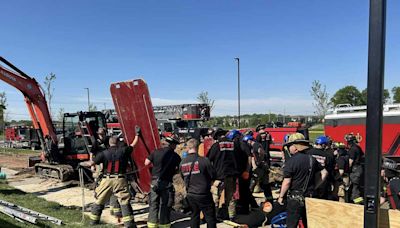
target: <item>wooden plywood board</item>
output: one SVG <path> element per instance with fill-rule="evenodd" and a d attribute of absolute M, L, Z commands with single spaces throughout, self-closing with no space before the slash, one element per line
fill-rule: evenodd
<path fill-rule="evenodd" d="M 112 83 L 110 89 L 114 104 L 118 117 L 119 122 L 124 135 L 125 140 L 129 145 L 136 135 L 135 130 L 135 125 L 141 126 L 142 134 L 133 154 L 131 155 L 139 171 L 138 176 L 138 184 L 145 193 L 150 191 L 151 174 L 149 168 L 144 167 L 144 162 L 148 155 L 155 149 L 160 147 L 160 140 L 156 121 L 153 110 L 149 92 L 147 85 L 143 79 L 136 79 L 131 81 Z"/>
<path fill-rule="evenodd" d="M 342 227 L 363 228 L 364 212 L 364 206 L 352 204 L 318 199 L 306 198 L 307 219 L 309 228 L 318 228 L 322 227 L 327 228 Z M 392 210 L 381 209 L 380 216 L 380 228 L 389 228 L 400 227 L 400 211 Z"/>

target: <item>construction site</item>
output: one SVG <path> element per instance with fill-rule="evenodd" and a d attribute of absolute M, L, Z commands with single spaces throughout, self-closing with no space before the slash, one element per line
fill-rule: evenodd
<path fill-rule="evenodd" d="M 400 4 L 384 0 L 371 0 L 341 12 L 344 3 L 296 3 L 298 11 L 278 1 L 247 3 L 243 1 L 218 3 L 215 9 L 206 4 L 194 3 L 123 3 L 113 7 L 104 3 L 82 3 L 80 10 L 68 4 L 40 3 L 36 5 L 19 2 L 7 4 L 5 12 L 9 14 L 22 5 L 28 16 L 20 21 L 10 22 L 6 27 L 14 37 L 22 37 L 18 27 L 27 29 L 31 50 L 14 45 L 0 50 L 0 227 L 146 227 L 150 228 L 187 227 L 303 227 L 400 227 L 400 85 L 395 54 L 390 50 L 396 48 L 399 31 L 392 26 L 400 16 Z M 35 56 L 25 57 L 39 42 L 34 28 L 53 27 L 61 37 L 53 38 L 43 43 L 56 46 L 58 60 L 45 51 Z M 329 49 L 337 56 L 324 60 L 339 66 L 344 76 L 326 72 L 327 77 L 318 77 L 323 71 L 308 76 L 307 64 L 316 65 L 339 72 L 319 60 L 330 54 Z M 218 61 L 207 53 L 219 49 L 223 52 L 232 49 L 239 52 L 230 57 L 230 71 L 223 73 Z M 348 64 L 347 41 L 355 46 L 362 38 L 364 46 L 354 55 L 366 61 Z M 264 41 L 255 40 L 258 35 L 267 42 L 280 43 L 275 56 L 266 57 L 256 52 L 265 52 Z M 365 11 L 354 18 L 354 28 L 343 19 L 360 7 Z M 291 37 L 285 28 L 291 28 L 304 36 L 304 44 Z M 344 39 L 342 47 L 326 37 L 353 31 L 344 38 L 338 35 L 335 39 Z M 267 33 L 260 32 L 263 23 L 280 24 Z M 278 18 L 286 8 L 296 16 L 289 18 Z M 319 17 L 322 24 L 314 23 L 315 31 L 308 26 L 313 17 Z M 309 49 L 314 54 L 295 55 L 296 50 Z M 247 19 L 238 22 L 237 29 L 231 20 L 238 15 Z M 244 42 L 230 41 L 224 33 L 237 36 Z M 330 19 L 325 21 L 319 12 L 329 12 Z M 75 18 L 68 21 L 63 17 L 72 11 Z M 138 25 L 139 17 L 146 18 L 146 26 Z M 231 29 L 222 29 L 214 20 L 220 21 Z M 44 78 L 34 75 L 55 71 Z M 70 49 L 78 52 L 68 61 Z M 0 43 L 9 44 L 11 40 L 0 38 Z M 335 23 L 336 14 L 342 14 L 343 18 Z M 65 43 L 60 41 L 72 36 L 77 36 Z M 245 62 L 251 55 L 255 63 Z M 144 61 L 154 61 L 161 65 L 154 65 Z M 311 32 L 320 40 L 312 40 Z M 363 32 L 353 30 L 363 26 Z M 44 61 L 59 61 L 52 65 Z M 332 27 L 328 32 L 324 23 Z M 138 62 L 129 66 L 132 59 Z M 308 63 L 305 58 L 315 59 Z M 51 16 L 42 15 L 51 11 Z M 310 46 L 319 46 L 314 51 Z M 103 60 L 94 61 L 97 56 Z"/>

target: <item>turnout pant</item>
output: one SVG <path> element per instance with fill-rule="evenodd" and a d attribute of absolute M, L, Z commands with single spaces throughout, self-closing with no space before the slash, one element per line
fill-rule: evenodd
<path fill-rule="evenodd" d="M 361 189 L 361 180 L 363 172 L 362 167 L 361 165 L 354 165 L 350 174 L 350 180 L 352 184 L 351 193 L 351 199 L 354 203 L 358 203 L 362 202 L 360 187 Z"/>
<path fill-rule="evenodd" d="M 268 167 L 262 166 L 264 167 L 257 167 L 253 172 L 253 179 L 252 183 L 250 187 L 250 191 L 253 192 L 255 187 L 258 182 L 260 186 L 260 187 L 263 191 L 265 197 L 268 202 L 273 203 L 273 198 L 272 193 L 271 186 L 269 182 L 269 172 L 267 168 Z"/>
<path fill-rule="evenodd" d="M 104 209 L 104 205 L 110 198 L 113 193 L 116 198 L 121 206 L 122 218 L 125 227 L 136 227 L 134 223 L 134 219 L 133 212 L 130 202 L 131 197 L 128 188 L 128 184 L 126 179 L 122 177 L 110 178 L 112 177 L 104 177 L 95 191 L 97 196 L 97 199 L 92 208 L 92 211 L 90 217 L 92 224 L 98 224 L 101 216 L 102 210 Z"/>
<path fill-rule="evenodd" d="M 248 179 L 246 180 L 241 177 L 239 177 L 239 193 L 240 197 L 238 200 L 238 204 L 240 207 L 240 212 L 237 213 L 249 214 L 249 204 L 251 204 L 253 208 L 254 207 L 258 207 L 257 203 L 254 198 L 250 190 L 250 179 Z"/>
<path fill-rule="evenodd" d="M 164 181 L 152 180 L 151 186 L 152 186 L 150 193 L 149 211 L 148 220 L 147 224 L 148 228 L 156 228 L 158 227 L 163 228 L 167 228 L 171 227 L 171 223 L 170 218 L 171 209 L 174 203 L 175 192 L 173 187 L 172 182 Z M 158 185 L 157 191 L 154 191 L 152 187 Z"/>
<path fill-rule="evenodd" d="M 233 196 L 236 191 L 236 177 L 232 176 L 228 176 L 222 181 L 218 180 L 214 181 L 214 183 L 211 188 L 211 191 L 213 195 L 213 199 L 216 206 L 219 209 L 223 208 L 223 204 L 224 205 L 228 207 L 228 214 L 230 219 L 232 219 L 236 217 L 236 202 L 233 197 Z M 221 200 L 221 197 L 223 193 L 224 195 L 224 200 Z"/>
<path fill-rule="evenodd" d="M 207 227 L 210 228 L 216 228 L 216 217 L 214 203 L 211 194 L 206 195 L 202 195 L 188 194 L 187 197 L 190 206 L 192 210 L 191 219 L 191 223 L 190 227 L 193 228 L 199 228 L 200 226 L 200 212 L 202 211 L 205 217 L 205 219 L 207 223 Z"/>
<path fill-rule="evenodd" d="M 109 205 L 110 203 L 110 211 L 111 215 L 112 215 L 118 218 L 122 218 L 121 206 L 120 205 L 118 201 L 118 198 L 116 196 L 112 195 L 111 194 Z"/>

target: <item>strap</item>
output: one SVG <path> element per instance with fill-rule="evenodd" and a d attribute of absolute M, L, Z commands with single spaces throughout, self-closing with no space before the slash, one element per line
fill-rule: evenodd
<path fill-rule="evenodd" d="M 185 183 L 187 191 L 188 191 L 190 183 L 191 175 L 192 175 L 192 171 L 194 167 L 194 165 L 196 162 L 197 160 L 198 162 L 198 155 L 196 155 L 195 160 L 191 163 L 191 167 L 189 173 L 189 174 Z"/>
<path fill-rule="evenodd" d="M 309 175 L 308 175 L 302 190 L 303 196 L 305 192 L 306 192 L 307 188 L 308 185 L 312 174 L 313 160 L 312 160 L 313 158 L 310 154 L 309 156 L 309 164 L 310 162 L 309 166 L 310 164 L 309 171 Z"/>

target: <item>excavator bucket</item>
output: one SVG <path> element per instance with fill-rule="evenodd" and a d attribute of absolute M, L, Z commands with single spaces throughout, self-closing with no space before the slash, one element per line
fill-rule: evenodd
<path fill-rule="evenodd" d="M 131 80 L 131 81 L 112 83 L 110 89 L 114 105 L 125 141 L 129 144 L 131 143 L 135 136 L 135 125 L 141 126 L 142 134 L 132 156 L 138 171 L 137 180 L 139 186 L 142 191 L 146 193 L 150 192 L 151 175 L 150 170 L 144 166 L 145 158 L 155 149 L 160 148 L 160 140 L 157 126 L 147 85 L 144 80 L 141 79 Z"/>

